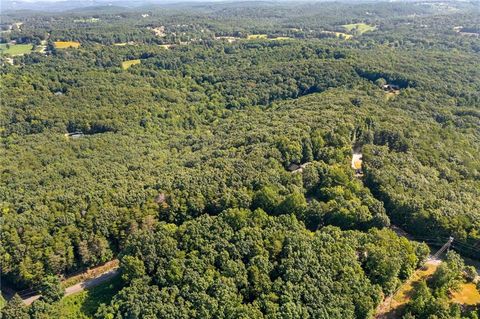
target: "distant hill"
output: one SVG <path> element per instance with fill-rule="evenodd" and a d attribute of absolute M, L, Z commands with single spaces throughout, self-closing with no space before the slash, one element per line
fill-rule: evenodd
<path fill-rule="evenodd" d="M 122 0 L 117 0 L 113 1 L 107 0 L 88 0 L 84 1 L 80 0 L 66 1 L 23 1 L 1 0 L 1 9 L 2 13 L 10 11 L 16 11 L 27 10 L 38 11 L 59 12 L 82 8 L 114 6 L 117 7 L 130 8 L 137 7 L 152 3 L 151 1 L 137 0 L 126 1 Z"/>

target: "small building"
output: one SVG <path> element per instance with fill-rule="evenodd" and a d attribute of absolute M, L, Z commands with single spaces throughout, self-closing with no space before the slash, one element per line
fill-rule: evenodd
<path fill-rule="evenodd" d="M 293 163 L 289 165 L 287 169 L 292 172 L 296 171 L 302 167 L 299 164 Z"/>
<path fill-rule="evenodd" d="M 354 153 L 353 152 L 351 165 L 352 169 L 354 169 L 356 177 L 357 176 L 362 176 L 363 174 L 362 168 L 363 156 L 361 153 Z"/>
<path fill-rule="evenodd" d="M 389 92 L 395 92 L 400 90 L 400 87 L 398 85 L 392 84 L 386 84 L 382 86 L 383 90 Z"/>
<path fill-rule="evenodd" d="M 79 138 L 84 136 L 84 133 L 81 131 L 76 131 L 74 132 L 70 132 L 65 134 L 66 137 L 69 138 Z"/>
<path fill-rule="evenodd" d="M 303 171 L 308 165 L 312 164 L 311 162 L 307 162 L 303 164 L 299 164 L 293 163 L 288 166 L 288 170 L 292 173 L 302 173 Z"/>

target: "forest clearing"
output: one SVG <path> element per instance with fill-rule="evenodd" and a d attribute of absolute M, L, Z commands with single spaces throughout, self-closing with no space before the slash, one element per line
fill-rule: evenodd
<path fill-rule="evenodd" d="M 470 306 L 479 305 L 480 305 L 480 293 L 476 287 L 476 283 L 463 283 L 465 284 L 461 284 L 460 289 L 457 290 L 452 292 L 451 297 L 452 302 Z"/>
<path fill-rule="evenodd" d="M 355 23 L 351 24 L 348 24 L 342 25 L 343 28 L 349 32 L 355 32 L 361 35 L 362 34 L 366 32 L 372 31 L 376 30 L 376 26 L 372 26 L 364 23 Z"/>
<path fill-rule="evenodd" d="M 54 44 L 55 48 L 60 49 L 72 48 L 76 48 L 80 47 L 80 43 L 75 41 L 55 41 Z"/>
<path fill-rule="evenodd" d="M 376 319 L 400 319 L 405 307 L 412 297 L 419 282 L 427 279 L 434 274 L 441 262 L 440 260 L 430 260 L 425 263 L 425 265 L 415 271 L 413 275 L 405 282 L 400 287 L 391 297 L 387 297 L 379 307 L 377 310 Z"/>
<path fill-rule="evenodd" d="M 429 260 L 420 268 L 415 271 L 408 280 L 405 281 L 396 291 L 393 296 L 387 297 L 377 309 L 376 318 L 381 319 L 400 319 L 405 312 L 405 309 L 414 295 L 418 293 L 419 287 L 421 282 L 430 282 L 442 263 L 442 260 L 438 259 L 432 259 L 434 260 Z M 472 282 L 463 282 L 458 285 L 458 287 L 448 292 L 448 299 L 450 303 L 455 303 L 464 306 L 475 306 L 480 305 L 480 293 L 476 286 L 476 281 Z"/>
<path fill-rule="evenodd" d="M 1 45 L 0 43 L 0 50 L 1 54 L 8 54 L 12 56 L 16 56 L 26 54 L 31 52 L 33 47 L 33 45 L 29 44 L 6 44 L 2 43 Z"/>
<path fill-rule="evenodd" d="M 58 318 L 65 319 L 89 319 L 93 318 L 99 306 L 103 303 L 108 303 L 119 290 L 123 287 L 123 283 L 119 275 L 101 283 L 97 286 L 89 288 L 71 295 L 63 297 L 56 306 L 58 310 L 59 316 Z"/>
<path fill-rule="evenodd" d="M 121 64 L 122 69 L 126 70 L 127 69 L 134 65 L 140 64 L 141 62 L 141 60 L 139 59 L 133 59 L 135 60 L 131 60 L 123 61 Z"/>
<path fill-rule="evenodd" d="M 281 36 L 279 37 L 271 38 L 271 40 L 282 41 L 286 40 L 290 40 L 292 39 L 291 37 Z"/>
<path fill-rule="evenodd" d="M 247 39 L 250 40 L 267 39 L 267 34 L 251 34 L 247 36 Z"/>

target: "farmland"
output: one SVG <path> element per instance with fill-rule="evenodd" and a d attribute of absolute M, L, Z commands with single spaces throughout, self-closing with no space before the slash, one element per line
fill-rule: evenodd
<path fill-rule="evenodd" d="M 33 45 L 29 44 L 0 44 L 0 50 L 1 54 L 8 54 L 14 56 L 26 54 L 31 52 L 33 47 Z"/>
<path fill-rule="evenodd" d="M 372 26 L 364 23 L 353 23 L 355 24 L 350 24 L 342 25 L 343 28 L 348 32 L 358 34 L 363 34 L 363 33 L 376 30 L 376 26 Z"/>
<path fill-rule="evenodd" d="M 76 48 L 80 47 L 80 43 L 75 41 L 56 41 L 54 42 L 55 48 L 60 49 L 72 48 Z"/>

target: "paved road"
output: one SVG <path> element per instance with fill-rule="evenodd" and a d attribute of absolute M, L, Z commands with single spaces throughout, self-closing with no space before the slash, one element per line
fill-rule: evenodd
<path fill-rule="evenodd" d="M 90 279 L 79 283 L 69 287 L 65 289 L 65 296 L 68 296 L 82 291 L 99 285 L 109 280 L 119 274 L 119 272 L 118 268 L 116 268 L 108 271 L 95 278 Z"/>
<path fill-rule="evenodd" d="M 119 269 L 115 268 L 110 270 L 103 273 L 97 277 L 83 281 L 72 286 L 65 288 L 65 296 L 71 295 L 99 285 L 111 279 L 119 274 Z M 36 295 L 31 297 L 30 297 L 23 300 L 26 305 L 29 305 L 42 296 L 40 295 Z"/>

